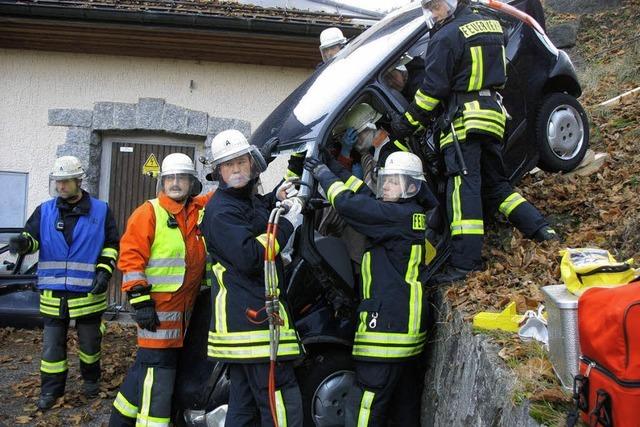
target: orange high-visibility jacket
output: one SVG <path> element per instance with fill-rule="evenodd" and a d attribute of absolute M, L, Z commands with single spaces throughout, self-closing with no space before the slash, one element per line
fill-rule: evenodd
<path fill-rule="evenodd" d="M 203 237 L 200 233 L 198 225 L 203 215 L 203 208 L 214 193 L 194 197 L 185 205 L 176 202 L 161 192 L 158 198 L 160 206 L 175 218 L 185 243 L 185 272 L 182 286 L 174 292 L 151 292 L 151 296 L 154 301 L 160 324 L 156 333 L 138 328 L 138 346 L 148 348 L 159 348 L 182 347 L 184 336 L 190 315 L 204 276 L 207 255 Z M 153 205 L 149 200 L 138 207 L 129 218 L 125 232 L 121 239 L 118 267 L 126 278 L 127 273 L 144 272 L 149 260 L 155 237 L 156 221 Z M 122 289 L 125 293 L 138 285 L 149 286 L 146 280 L 138 278 L 133 280 L 123 280 Z M 158 226 L 168 226 L 166 223 Z"/>

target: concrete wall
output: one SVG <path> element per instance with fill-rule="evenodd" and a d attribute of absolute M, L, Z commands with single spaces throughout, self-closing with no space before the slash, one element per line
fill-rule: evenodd
<path fill-rule="evenodd" d="M 92 110 L 97 102 L 138 103 L 140 98 L 160 98 L 173 105 L 187 109 L 208 113 L 210 117 L 230 118 L 248 121 L 252 130 L 296 87 L 309 75 L 311 71 L 291 68 L 147 58 L 123 57 L 0 49 L 0 92 L 2 96 L 0 103 L 0 171 L 29 172 L 28 213 L 48 197 L 48 173 L 59 145 L 64 144 L 67 137 L 67 127 L 48 126 L 49 109 L 71 109 Z M 268 173 L 267 182 L 275 180 L 281 171 L 271 171 L 273 164 Z"/>

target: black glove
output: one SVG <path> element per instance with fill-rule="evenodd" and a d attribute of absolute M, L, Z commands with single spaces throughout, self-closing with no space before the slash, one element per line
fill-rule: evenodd
<path fill-rule="evenodd" d="M 94 294 L 100 294 L 106 292 L 108 287 L 109 282 L 111 277 L 111 273 L 106 270 L 102 268 L 96 268 L 95 276 L 93 280 L 92 287 L 89 293 Z"/>
<path fill-rule="evenodd" d="M 410 124 L 408 120 L 404 115 L 392 114 L 392 119 L 390 123 L 391 133 L 392 136 L 397 139 L 402 139 L 411 135 L 416 131 L 416 127 Z"/>
<path fill-rule="evenodd" d="M 135 309 L 135 318 L 136 322 L 140 328 L 150 330 L 148 331 L 154 332 L 157 330 L 157 326 L 160 325 L 160 322 L 155 309 L 155 304 L 152 304 Z"/>
<path fill-rule="evenodd" d="M 155 309 L 155 304 L 150 295 L 150 287 L 136 286 L 130 291 L 128 293 L 129 300 L 135 311 L 135 318 L 136 322 L 140 328 L 155 332 L 160 322 Z"/>
<path fill-rule="evenodd" d="M 31 246 L 31 242 L 29 238 L 25 235 L 21 234 L 22 235 L 12 237 L 9 242 L 9 249 L 10 253 L 14 255 L 16 254 L 23 255 L 28 253 Z"/>
<path fill-rule="evenodd" d="M 306 158 L 304 165 L 304 169 L 308 170 L 314 177 L 314 178 L 319 179 L 323 175 L 328 174 L 332 174 L 328 167 L 320 160 L 314 157 Z"/>

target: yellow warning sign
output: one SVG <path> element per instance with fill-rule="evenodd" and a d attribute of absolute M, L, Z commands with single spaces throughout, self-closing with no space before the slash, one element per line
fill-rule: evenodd
<path fill-rule="evenodd" d="M 155 177 L 157 177 L 160 171 L 160 166 L 154 154 L 152 152 L 149 156 L 145 162 L 142 169 L 143 174 Z"/>

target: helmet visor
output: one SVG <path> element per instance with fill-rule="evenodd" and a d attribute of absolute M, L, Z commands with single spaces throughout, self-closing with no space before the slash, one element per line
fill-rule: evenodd
<path fill-rule="evenodd" d="M 320 52 L 322 57 L 323 62 L 326 62 L 336 56 L 341 49 L 343 45 L 344 44 L 338 43 L 332 45 L 320 48 Z"/>
<path fill-rule="evenodd" d="M 186 173 L 168 173 L 168 172 L 158 177 L 157 181 L 156 192 L 158 194 L 162 191 L 170 198 L 177 201 L 183 201 L 188 197 L 193 195 L 196 182 L 198 182 L 197 178 L 190 172 Z"/>
<path fill-rule="evenodd" d="M 412 177 L 412 176 L 394 171 L 386 172 L 384 168 L 381 168 L 378 173 L 377 178 L 377 186 L 376 197 L 385 201 L 393 202 L 402 199 L 407 199 L 416 195 L 420 189 L 421 181 Z"/>
<path fill-rule="evenodd" d="M 260 152 L 254 146 L 250 146 L 250 148 L 243 150 L 234 156 L 230 156 L 225 160 L 218 161 L 214 167 L 213 172 L 213 176 L 218 182 L 220 188 L 240 188 L 245 186 L 252 180 L 258 177 L 266 168 L 266 164 Z"/>
<path fill-rule="evenodd" d="M 81 177 L 83 177 L 83 174 L 79 174 L 79 177 L 69 178 L 57 178 L 51 175 L 49 177 L 49 194 L 52 198 L 60 197 L 64 199 L 72 198 L 78 194 L 81 190 Z"/>

